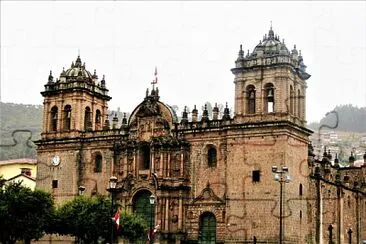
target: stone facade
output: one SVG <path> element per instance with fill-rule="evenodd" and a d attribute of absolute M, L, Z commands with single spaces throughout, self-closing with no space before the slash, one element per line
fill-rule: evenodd
<path fill-rule="evenodd" d="M 108 179 L 112 176 L 117 176 L 120 192 L 117 197 L 125 210 L 140 212 L 138 205 L 143 196 L 154 194 L 157 200 L 154 211 L 154 226 L 159 226 L 157 238 L 161 243 L 221 243 L 277 243 L 281 239 L 286 243 L 316 243 L 327 240 L 326 234 L 315 236 L 315 230 L 324 229 L 335 211 L 333 198 L 323 200 L 323 218 L 319 219 L 315 207 L 319 201 L 316 188 L 320 180 L 314 176 L 315 162 L 309 159 L 309 136 L 312 132 L 306 128 L 306 81 L 309 77 L 301 55 L 295 48 L 290 52 L 271 28 L 252 52 L 245 56 L 241 46 L 233 69 L 235 89 L 235 109 L 233 118 L 227 106 L 219 119 L 219 108 L 214 106 L 211 118 L 206 106 L 201 115 L 195 107 L 190 118 L 185 108 L 180 120 L 170 106 L 160 101 L 158 88 L 153 84 L 151 91 L 147 90 L 144 100 L 138 105 L 128 118 L 124 117 L 121 124 L 115 116 L 110 124 L 107 112 L 109 98 L 104 78 L 100 83 L 96 74 L 91 75 L 81 63 L 80 57 L 55 82 L 51 74 L 42 94 L 45 100 L 42 137 L 38 142 L 38 164 L 37 187 L 52 192 L 57 202 L 61 203 L 76 196 L 80 185 L 86 186 L 86 194 L 107 194 Z M 292 180 L 288 184 L 284 181 L 277 182 L 273 180 L 273 164 L 283 169 L 287 167 Z M 344 218 L 343 224 L 352 224 L 354 212 L 351 207 Z M 365 205 L 364 195 L 359 193 L 360 205 Z M 321 195 L 328 194 L 322 187 Z M 324 181 L 325 187 L 333 188 Z M 282 236 L 279 225 L 280 221 L 282 226 Z M 362 229 L 361 221 L 357 228 Z M 365 174 L 364 167 L 361 179 Z M 362 238 L 366 238 L 363 230 Z"/>

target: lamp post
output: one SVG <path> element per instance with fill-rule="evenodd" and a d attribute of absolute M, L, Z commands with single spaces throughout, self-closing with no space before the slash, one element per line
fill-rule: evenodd
<path fill-rule="evenodd" d="M 78 188 L 78 196 L 82 196 L 84 194 L 85 188 L 84 186 L 80 185 Z M 80 244 L 82 243 L 82 239 L 80 237 L 76 237 L 76 243 Z"/>
<path fill-rule="evenodd" d="M 283 184 L 285 183 L 289 183 L 291 180 L 290 176 L 286 174 L 288 173 L 288 167 L 284 166 L 283 165 L 280 169 L 276 166 L 272 166 L 273 179 L 278 182 L 280 183 L 280 211 L 279 236 L 279 243 L 282 244 L 283 242 L 283 218 L 282 214 L 283 208 Z"/>
<path fill-rule="evenodd" d="M 150 203 L 151 207 L 150 224 L 149 237 L 150 235 L 149 242 L 151 244 L 153 243 L 153 228 L 152 230 L 153 226 L 153 213 L 155 202 L 155 196 L 156 195 L 152 194 L 151 195 L 149 198 Z"/>
<path fill-rule="evenodd" d="M 115 195 L 117 188 L 116 190 L 117 182 L 117 177 L 113 176 L 111 176 L 109 182 L 109 188 L 106 190 L 109 191 L 111 194 L 111 216 L 113 216 L 114 212 Z M 114 222 L 112 218 L 111 231 L 111 236 L 110 243 L 113 244 L 114 238 Z"/>

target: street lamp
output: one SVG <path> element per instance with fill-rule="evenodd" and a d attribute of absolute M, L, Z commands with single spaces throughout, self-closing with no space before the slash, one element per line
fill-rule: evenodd
<path fill-rule="evenodd" d="M 289 183 L 291 180 L 290 176 L 286 174 L 288 173 L 288 167 L 284 166 L 283 165 L 280 169 L 276 166 L 272 166 L 273 179 L 278 182 L 280 183 L 280 224 L 279 243 L 282 244 L 283 242 L 283 218 L 282 214 L 283 202 L 283 184 L 285 183 Z"/>
<path fill-rule="evenodd" d="M 153 226 L 153 213 L 155 202 L 155 196 L 156 195 L 152 194 L 151 195 L 149 198 L 150 203 L 151 207 L 150 224 L 150 228 L 149 232 L 150 230 L 149 237 L 150 235 L 149 242 L 151 244 L 153 243 L 153 228 L 152 230 Z"/>
<path fill-rule="evenodd" d="M 111 216 L 114 216 L 114 208 L 115 198 L 115 194 L 117 190 L 116 188 L 117 184 L 117 177 L 113 176 L 111 176 L 109 182 L 109 188 L 106 190 L 109 191 L 111 194 Z M 111 230 L 111 244 L 113 244 L 114 238 L 114 222 L 112 219 Z"/>

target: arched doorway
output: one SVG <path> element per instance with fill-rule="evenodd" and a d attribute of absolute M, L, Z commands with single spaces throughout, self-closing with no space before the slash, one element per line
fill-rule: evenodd
<path fill-rule="evenodd" d="M 212 213 L 208 212 L 204 212 L 200 217 L 200 218 L 199 239 L 200 240 L 198 240 L 200 244 L 212 244 L 216 243 L 216 220 L 215 216 Z"/>
<path fill-rule="evenodd" d="M 151 192 L 146 190 L 143 190 L 136 193 L 133 199 L 133 209 L 134 213 L 140 215 L 146 222 L 147 226 L 151 226 L 150 225 L 151 222 L 153 227 L 154 227 L 155 219 L 155 205 L 151 206 L 149 198 L 150 197 L 152 193 Z"/>

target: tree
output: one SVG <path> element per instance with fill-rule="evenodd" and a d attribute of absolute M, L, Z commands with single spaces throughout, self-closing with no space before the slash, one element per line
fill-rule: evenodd
<path fill-rule="evenodd" d="M 2 185 L 0 189 L 0 242 L 4 244 L 10 244 L 14 243 L 18 240 L 22 240 L 26 243 L 30 243 L 32 239 L 37 239 L 41 238 L 48 228 L 48 224 L 53 217 L 54 209 L 54 203 L 50 194 L 39 190 L 30 190 L 32 189 L 21 186 L 21 182 Z"/>
<path fill-rule="evenodd" d="M 148 226 L 146 225 L 146 221 L 141 217 L 137 215 L 126 212 L 123 212 L 120 216 L 120 221 L 121 225 L 119 229 L 119 236 L 125 237 L 126 238 L 133 243 L 140 239 L 145 239 L 146 237 L 146 231 L 148 230 Z"/>
<path fill-rule="evenodd" d="M 110 199 L 101 195 L 89 197 L 87 196 L 79 196 L 68 202 L 67 202 L 56 211 L 57 215 L 53 223 L 53 227 L 50 233 L 57 233 L 63 235 L 71 235 L 76 237 L 83 243 L 97 243 L 99 239 L 109 241 L 110 239 L 112 222 L 111 205 Z M 133 242 L 146 236 L 145 235 L 147 228 L 142 218 L 133 214 L 123 212 L 120 216 L 120 227 L 118 231 L 114 231 L 115 235 L 123 236 Z"/>
<path fill-rule="evenodd" d="M 100 239 L 104 239 L 108 240 L 110 237 L 111 221 L 111 201 L 103 196 L 99 195 L 90 197 L 84 196 L 79 196 L 68 202 L 67 202 L 57 210 L 57 217 L 54 223 L 54 227 L 51 231 L 51 233 L 57 233 L 63 235 L 71 235 L 76 237 L 84 243 L 95 243 Z"/>

